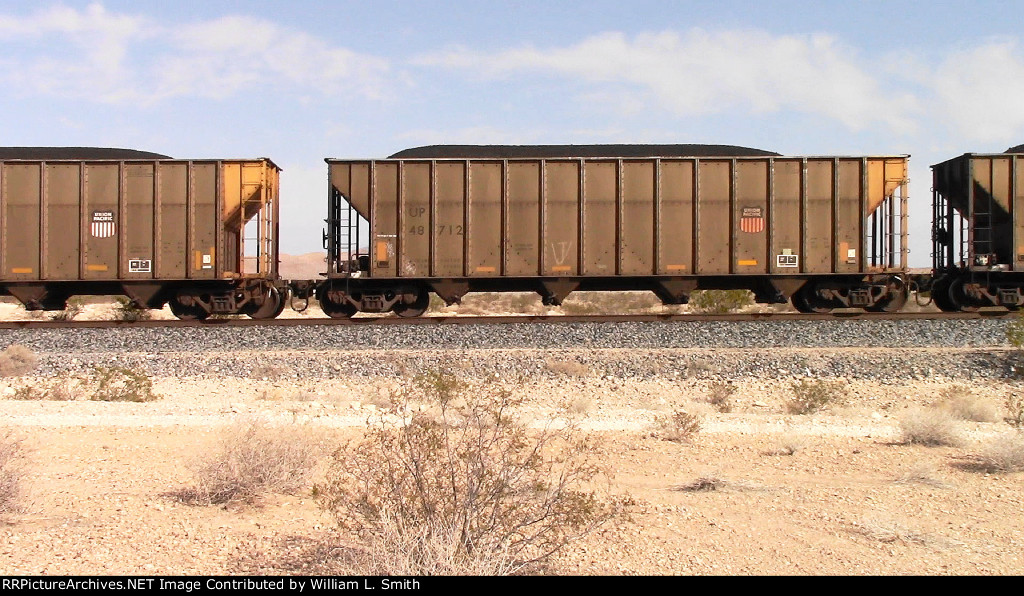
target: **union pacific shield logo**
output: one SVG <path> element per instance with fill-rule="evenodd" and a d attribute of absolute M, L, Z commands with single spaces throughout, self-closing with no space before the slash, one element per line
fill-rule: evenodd
<path fill-rule="evenodd" d="M 96 238 L 107 238 L 115 236 L 114 212 L 110 211 L 93 211 L 91 222 L 91 235 Z"/>
<path fill-rule="evenodd" d="M 744 207 L 741 212 L 740 225 L 740 231 L 747 233 L 759 233 L 764 231 L 765 227 L 765 223 L 762 208 L 758 207 Z"/>

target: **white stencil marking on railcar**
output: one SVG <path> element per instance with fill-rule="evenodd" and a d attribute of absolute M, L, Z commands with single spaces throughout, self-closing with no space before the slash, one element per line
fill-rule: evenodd
<path fill-rule="evenodd" d="M 96 238 L 107 238 L 115 236 L 114 211 L 93 211 L 91 221 L 91 235 Z"/>
<path fill-rule="evenodd" d="M 556 265 L 562 265 L 567 261 L 574 244 L 572 241 L 561 241 L 559 242 L 554 242 L 550 245 Z"/>
<path fill-rule="evenodd" d="M 793 268 L 798 267 L 798 255 L 792 254 L 778 254 L 777 257 L 777 267 L 789 267 Z"/>

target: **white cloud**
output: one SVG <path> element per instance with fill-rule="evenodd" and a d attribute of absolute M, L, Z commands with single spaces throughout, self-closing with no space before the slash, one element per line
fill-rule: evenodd
<path fill-rule="evenodd" d="M 159 60 L 160 82 L 158 95 L 173 95 L 191 93 L 220 98 L 232 95 L 247 87 L 293 87 L 307 89 L 319 87 L 325 94 L 345 90 L 373 98 L 380 98 L 384 92 L 384 80 L 389 64 L 383 59 L 332 46 L 312 36 L 280 27 L 268 21 L 247 17 L 230 16 L 185 27 L 175 32 L 171 40 L 176 52 Z"/>
<path fill-rule="evenodd" d="M 126 58 L 132 45 L 145 39 L 152 33 L 146 18 L 111 14 L 98 4 L 94 4 L 82 11 L 60 6 L 44 9 L 26 17 L 0 16 L 0 50 L 6 56 L 0 64 L 0 80 L 12 84 L 16 93 L 51 95 L 91 95 L 114 100 L 131 77 Z M 32 58 L 23 57 L 31 52 Z"/>
<path fill-rule="evenodd" d="M 130 102 L 153 103 L 177 97 L 225 98 L 245 91 L 326 95 L 342 91 L 376 99 L 386 94 L 388 60 L 335 46 L 307 34 L 262 19 L 232 16 L 186 24 L 161 24 L 144 17 L 111 13 L 96 3 L 81 11 L 63 6 L 45 9 L 24 17 L 0 15 L 0 79 L 17 95 L 38 95 L 91 100 L 117 104 Z"/>
<path fill-rule="evenodd" d="M 1014 41 L 992 41 L 978 47 L 954 50 L 929 76 L 934 100 L 933 110 L 936 120 L 950 127 L 953 133 L 977 142 L 1019 144 L 1024 133 L 1024 59 Z"/>
<path fill-rule="evenodd" d="M 628 99 L 620 88 L 615 91 L 633 111 L 637 100 L 653 101 L 679 115 L 707 115 L 739 109 L 758 114 L 788 110 L 818 114 L 839 121 L 854 131 L 881 123 L 902 130 L 912 130 L 917 105 L 913 95 L 883 88 L 869 62 L 859 57 L 857 52 L 828 35 L 780 36 L 757 30 L 710 32 L 694 28 L 684 34 L 673 32 L 639 34 L 632 38 L 615 32 L 593 36 L 570 46 L 547 48 L 524 47 L 489 54 L 462 48 L 417 57 L 415 64 L 477 71 L 481 76 L 498 78 L 533 73 L 569 77 L 597 87 L 622 85 L 629 93 Z"/>

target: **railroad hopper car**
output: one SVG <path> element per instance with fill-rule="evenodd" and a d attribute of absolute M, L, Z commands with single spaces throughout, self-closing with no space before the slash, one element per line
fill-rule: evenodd
<path fill-rule="evenodd" d="M 437 146 L 408 150 L 386 159 L 329 159 L 329 206 L 326 235 L 328 277 L 316 286 L 317 297 L 330 317 L 348 317 L 362 310 L 418 317 L 426 308 L 432 291 L 451 305 L 472 291 L 526 291 L 539 293 L 546 304 L 558 304 L 573 291 L 651 290 L 666 303 L 686 303 L 692 291 L 706 289 L 750 289 L 760 303 L 791 300 L 800 311 L 821 312 L 844 306 L 897 311 L 907 299 L 907 156 L 831 157 L 792 157 L 729 146 Z"/>
<path fill-rule="evenodd" d="M 932 299 L 939 308 L 946 311 L 973 310 L 988 306 L 1001 306 L 1018 310 L 1024 303 L 1024 161 L 1024 145 L 1000 154 L 968 153 L 932 166 L 933 182 L 932 222 L 933 262 Z"/>
<path fill-rule="evenodd" d="M 278 277 L 278 167 L 269 160 L 185 160 L 134 151 L 62 148 L 9 148 L 0 153 L 0 292 L 16 297 L 29 310 L 65 309 L 67 298 L 76 295 L 127 295 L 138 307 L 161 308 L 167 303 L 179 318 L 204 318 L 213 313 L 247 314 L 255 318 L 275 317 L 284 308 L 287 286 Z"/>

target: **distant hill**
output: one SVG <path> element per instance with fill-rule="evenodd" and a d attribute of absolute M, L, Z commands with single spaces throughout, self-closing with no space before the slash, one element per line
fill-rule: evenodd
<path fill-rule="evenodd" d="M 326 271 L 325 252 L 313 252 L 299 255 L 294 255 L 280 254 L 280 260 L 279 269 L 281 277 L 285 279 L 317 279 Z"/>

